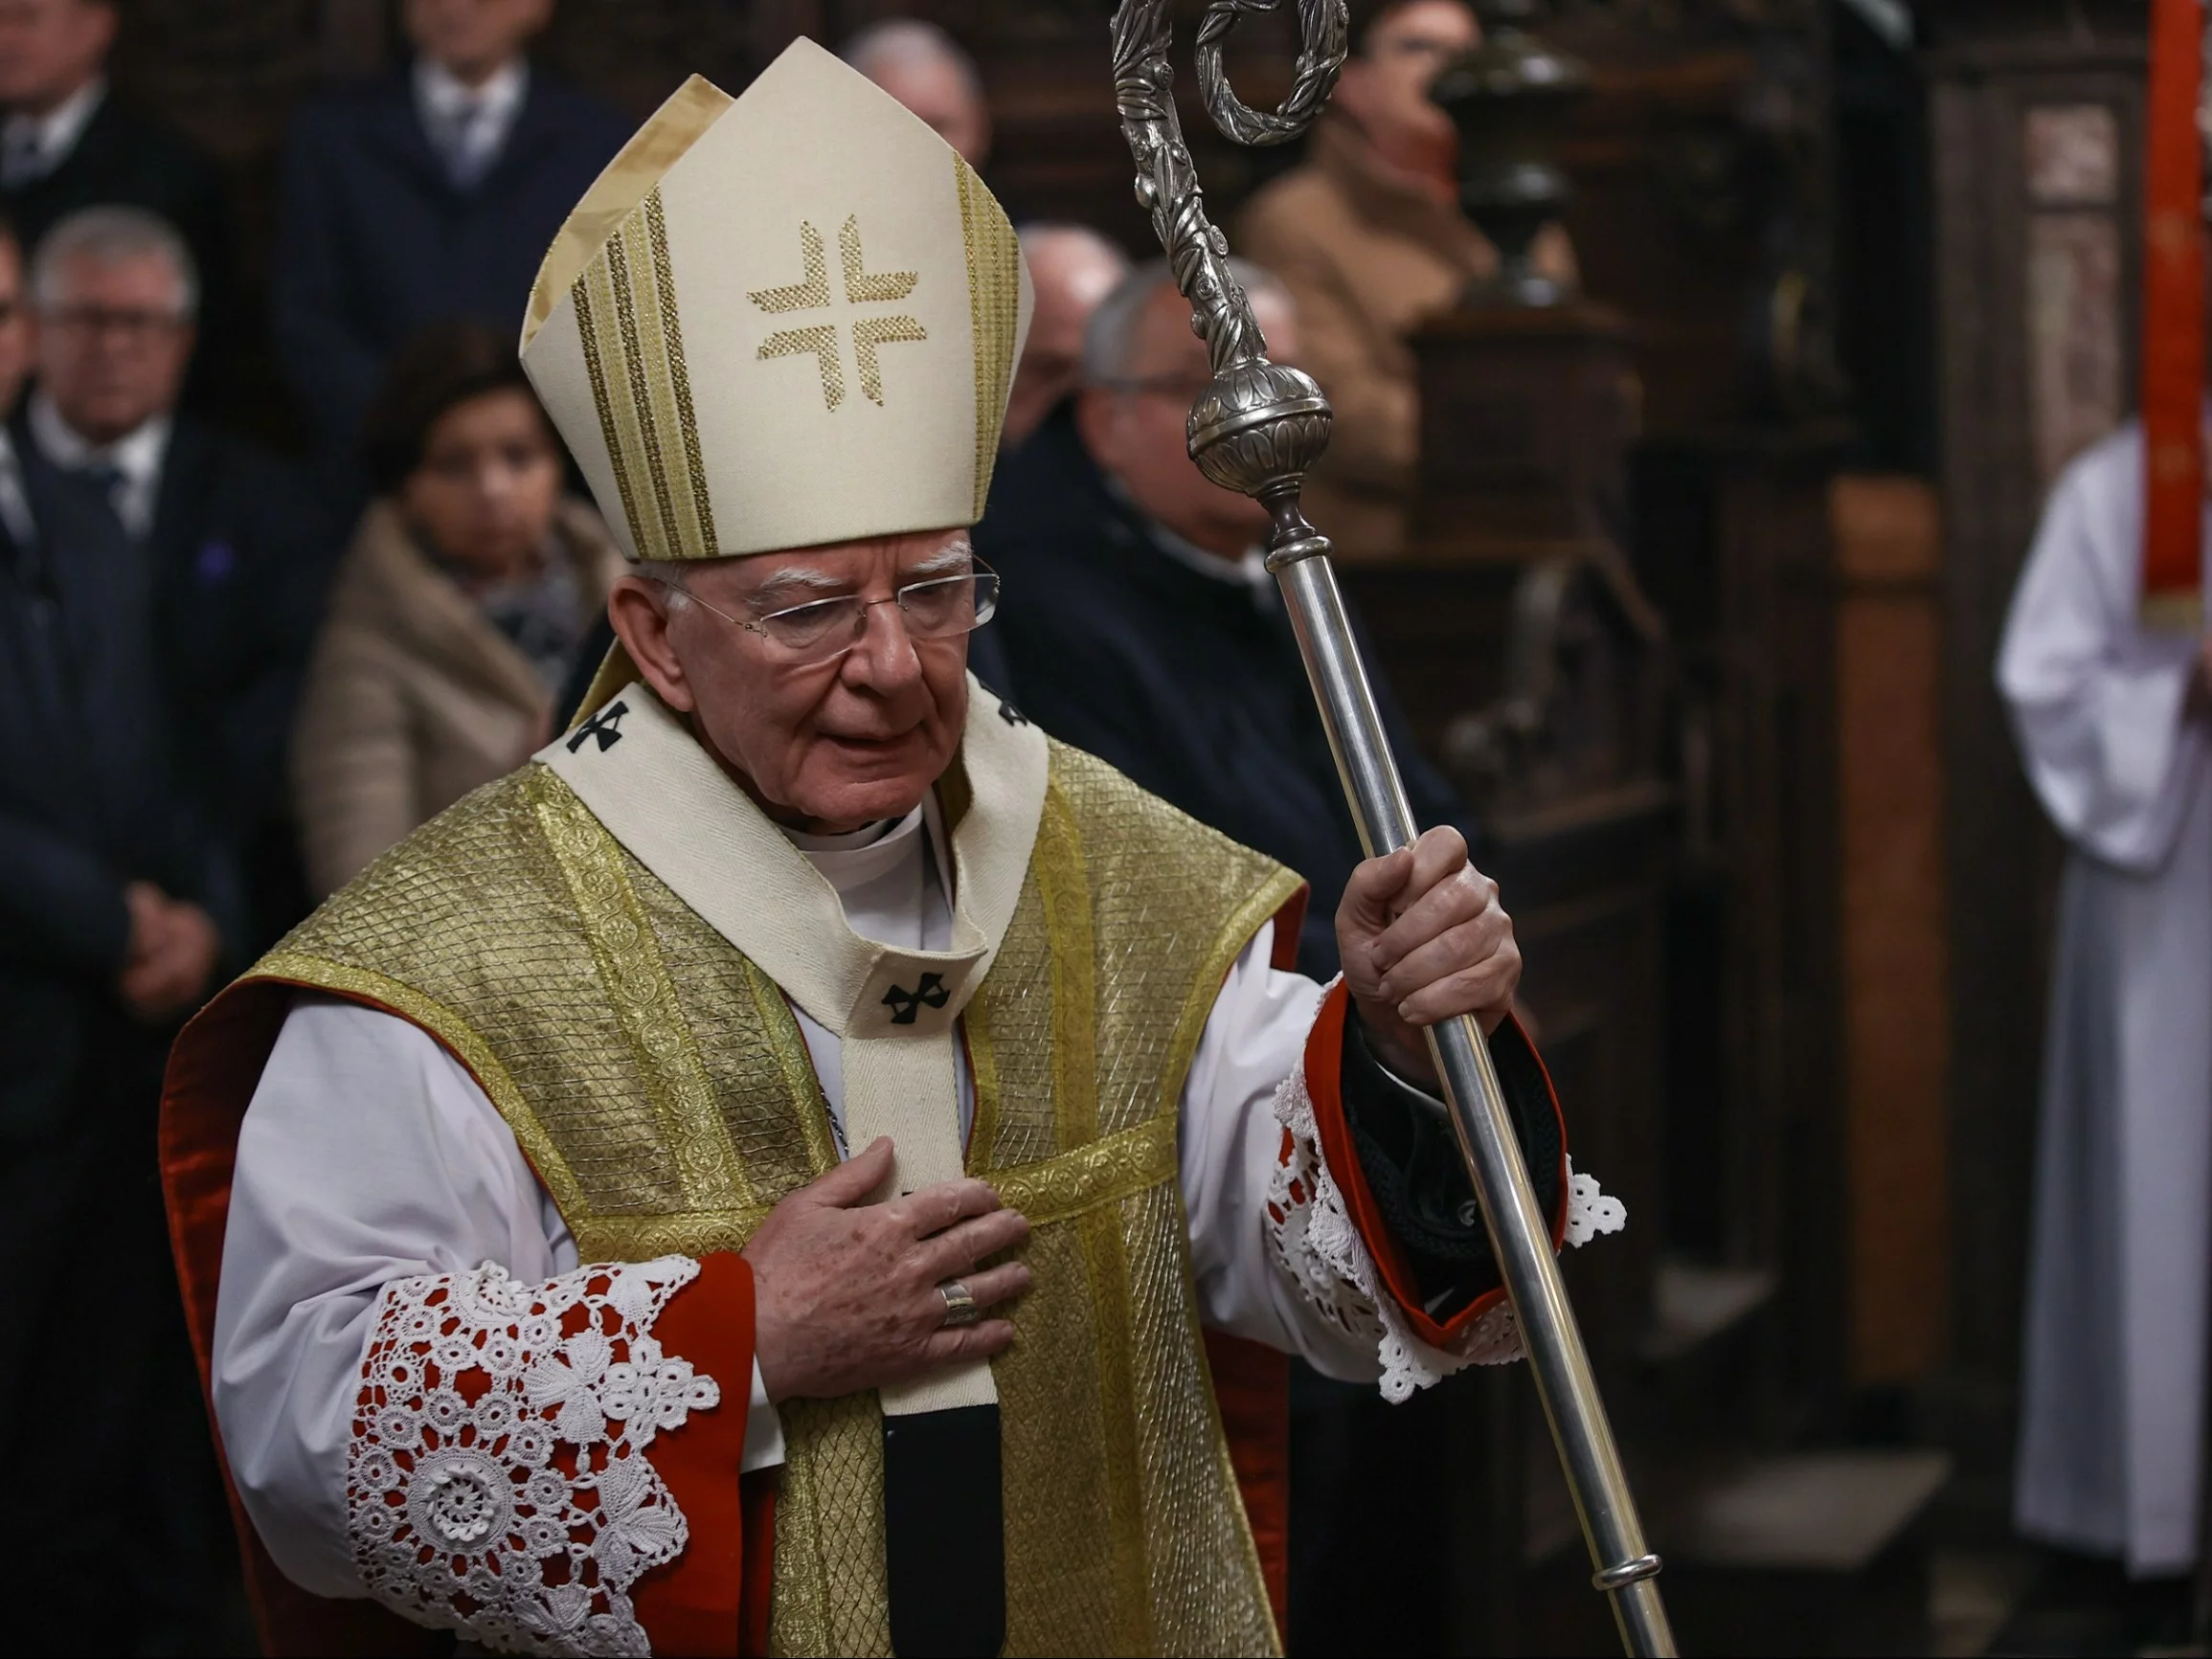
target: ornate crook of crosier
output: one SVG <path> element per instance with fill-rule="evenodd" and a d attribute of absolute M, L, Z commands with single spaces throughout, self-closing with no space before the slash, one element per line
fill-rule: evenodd
<path fill-rule="evenodd" d="M 1112 22 L 1116 93 L 1124 134 L 1137 168 L 1136 194 L 1150 216 L 1179 288 L 1193 308 L 1193 327 L 1208 347 L 1213 379 L 1190 412 L 1185 437 L 1191 457 L 1210 481 L 1259 500 L 1273 518 L 1268 563 L 1273 568 L 1328 550 L 1328 543 L 1305 520 L 1298 504 L 1304 475 L 1326 447 L 1332 419 L 1328 401 L 1314 379 L 1296 368 L 1272 363 L 1247 295 L 1230 273 L 1226 236 L 1210 223 L 1173 101 L 1169 0 L 1123 0 Z M 1325 102 L 1344 60 L 1347 25 L 1345 0 L 1299 0 L 1301 48 L 1293 88 L 1279 109 L 1256 112 L 1234 96 L 1221 63 L 1222 43 L 1242 16 L 1275 11 L 1282 0 L 1211 0 L 1198 27 L 1196 60 L 1199 82 L 1213 121 L 1226 137 L 1248 146 L 1283 143 L 1302 133 Z"/>

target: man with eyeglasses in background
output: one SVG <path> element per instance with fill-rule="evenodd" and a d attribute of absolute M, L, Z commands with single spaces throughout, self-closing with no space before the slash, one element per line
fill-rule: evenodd
<path fill-rule="evenodd" d="M 197 407 L 215 397 L 234 405 L 246 392 L 248 347 L 235 285 L 236 230 L 224 172 L 198 145 L 113 88 L 107 69 L 125 17 L 119 0 L 0 0 L 0 199 L 13 218 L 25 248 L 34 252 L 53 225 L 88 206 L 129 205 L 159 214 L 183 234 L 199 275 L 201 332 L 212 348 L 196 355 L 188 394 Z"/>
<path fill-rule="evenodd" d="M 240 944 L 249 950 L 271 940 L 307 908 L 285 801 L 284 762 L 292 711 L 339 539 L 333 524 L 294 469 L 249 440 L 178 409 L 179 394 L 195 346 L 199 285 L 192 256 L 174 227 L 143 209 L 110 206 L 79 210 L 51 230 L 32 260 L 31 296 L 37 316 L 36 382 L 22 422 L 24 440 L 47 462 L 97 487 L 148 571 L 166 672 L 174 699 L 179 765 L 253 873 Z"/>
<path fill-rule="evenodd" d="M 1331 535 L 1339 558 L 1388 557 L 1403 545 L 1406 504 L 1418 453 L 1417 392 L 1410 334 L 1425 317 L 1450 307 L 1472 280 L 1496 270 L 1496 250 L 1457 205 L 1456 130 L 1426 92 L 1440 71 L 1481 41 L 1475 11 L 1460 0 L 1372 0 L 1351 6 L 1352 48 L 1333 100 L 1314 127 L 1306 162 L 1255 193 L 1235 225 L 1233 246 L 1275 273 L 1299 304 L 1305 368 L 1328 392 L 1336 415 L 1330 446 L 1305 490 L 1307 512 Z M 1535 250 L 1540 269 L 1564 280 L 1575 271 L 1571 244 L 1556 224 L 1542 232 Z"/>
<path fill-rule="evenodd" d="M 167 1254 L 154 1141 L 163 1058 L 179 1025 L 223 974 L 250 957 L 237 854 L 179 763 L 177 683 L 153 570 L 95 483 L 59 468 L 16 428 L 0 428 L 0 1253 L 11 1266 L 10 1316 L 0 1323 L 0 1419 L 17 1425 L 9 1464 L 23 1491 L 67 1492 L 67 1525 L 38 1503 L 0 1509 L 0 1553 L 38 1563 L 36 1593 L 17 1598 L 9 1633 L 21 1651 L 221 1651 L 239 1635 L 221 1627 L 221 1591 L 231 1568 L 215 1468 L 197 1442 L 195 1388 Z M 14 233 L 0 228 L 0 410 L 12 409 L 34 361 L 37 333 Z M 67 1413 L 52 1412 L 57 1376 L 69 1378 Z"/>

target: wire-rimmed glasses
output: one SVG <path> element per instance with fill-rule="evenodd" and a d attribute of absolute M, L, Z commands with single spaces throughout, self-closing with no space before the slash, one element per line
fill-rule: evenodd
<path fill-rule="evenodd" d="M 820 666 L 851 652 L 866 637 L 870 610 L 882 604 L 897 604 L 909 639 L 919 642 L 961 637 L 989 620 L 996 609 L 1000 575 L 978 560 L 967 573 L 927 579 L 899 587 L 890 597 L 871 600 L 853 594 L 818 599 L 749 618 L 728 614 L 687 588 L 678 588 L 687 597 L 734 625 L 765 639 L 782 659 L 795 666 Z"/>

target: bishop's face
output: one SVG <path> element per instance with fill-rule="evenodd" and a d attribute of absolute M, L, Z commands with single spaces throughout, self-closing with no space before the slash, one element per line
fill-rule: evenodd
<path fill-rule="evenodd" d="M 960 740 L 966 714 L 966 629 L 922 638 L 917 633 L 945 625 L 941 589 L 910 612 L 895 600 L 900 589 L 957 581 L 972 570 L 966 530 L 955 528 L 702 563 L 674 576 L 689 602 L 655 576 L 625 576 L 616 587 L 609 613 L 643 677 L 772 817 L 794 827 L 832 834 L 909 812 L 948 767 Z"/>

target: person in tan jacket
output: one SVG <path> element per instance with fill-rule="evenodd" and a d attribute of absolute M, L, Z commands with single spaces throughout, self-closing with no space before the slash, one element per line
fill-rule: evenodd
<path fill-rule="evenodd" d="M 1384 557 L 1400 550 L 1418 453 L 1418 398 L 1411 334 L 1424 318 L 1450 307 L 1471 281 L 1497 270 L 1496 249 L 1457 206 L 1456 135 L 1450 120 L 1426 95 L 1436 75 L 1481 39 L 1475 14 L 1460 0 L 1402 0 L 1355 11 L 1355 47 L 1330 106 L 1313 130 L 1307 161 L 1254 194 L 1236 225 L 1235 251 L 1273 271 L 1292 293 L 1301 319 L 1304 351 L 1298 365 L 1320 380 L 1337 415 L 1329 449 L 1304 494 L 1308 514 L 1348 558 Z M 1572 280 L 1572 246 L 1555 224 L 1542 234 L 1535 250 L 1539 265 L 1551 275 Z"/>
<path fill-rule="evenodd" d="M 339 570 L 295 729 L 292 771 L 310 886 L 326 897 L 418 825 L 479 786 L 509 772 L 549 740 L 561 714 L 555 695 L 622 562 L 607 527 L 588 504 L 563 495 L 564 466 L 558 443 L 522 373 L 510 339 L 480 325 L 452 324 L 427 330 L 400 356 L 366 423 L 366 455 L 378 490 Z"/>

